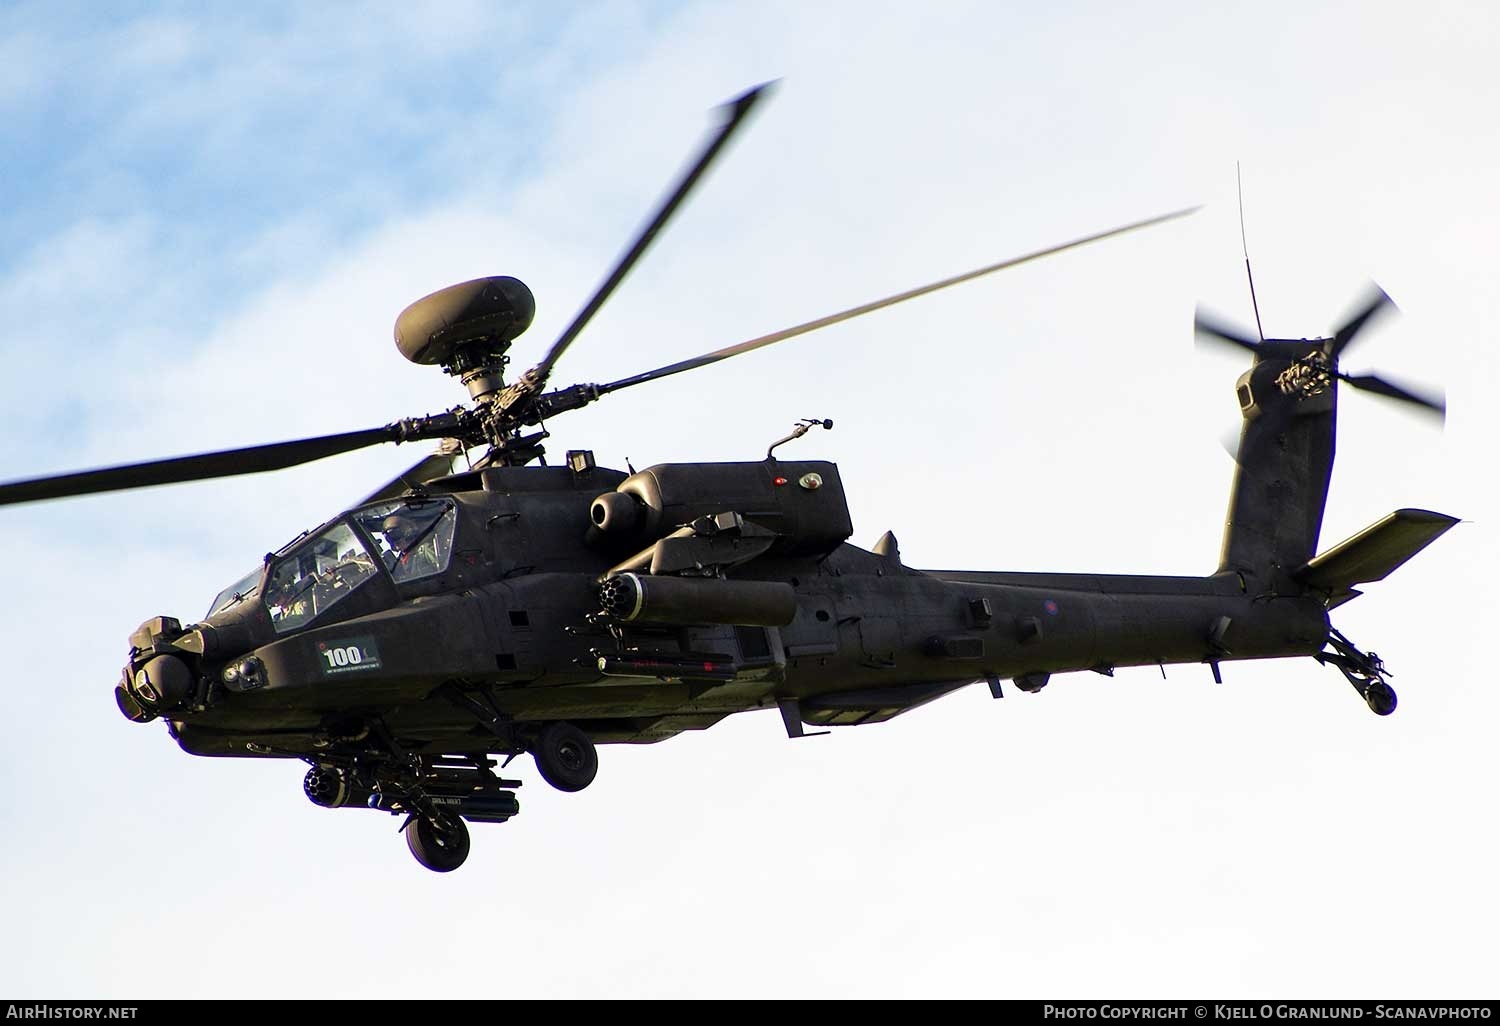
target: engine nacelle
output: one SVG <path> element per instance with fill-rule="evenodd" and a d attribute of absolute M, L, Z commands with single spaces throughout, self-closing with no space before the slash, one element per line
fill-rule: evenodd
<path fill-rule="evenodd" d="M 614 490 L 597 497 L 591 507 L 591 538 L 609 545 L 644 545 L 663 538 L 677 528 L 702 517 L 732 512 L 779 535 L 772 552 L 781 555 L 824 555 L 852 535 L 852 523 L 836 465 L 822 461 L 787 462 L 768 460 L 756 463 L 704 464 L 661 464 L 633 474 Z"/>

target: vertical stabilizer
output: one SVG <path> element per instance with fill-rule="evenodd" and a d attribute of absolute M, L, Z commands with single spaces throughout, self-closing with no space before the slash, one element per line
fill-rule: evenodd
<path fill-rule="evenodd" d="M 1389 296 L 1373 282 L 1363 300 L 1332 337 L 1300 340 L 1254 338 L 1218 323 L 1200 310 L 1194 322 L 1198 338 L 1252 352 L 1256 362 L 1237 382 L 1237 396 L 1244 420 L 1221 555 L 1220 570 L 1283 577 L 1301 569 L 1316 552 L 1335 451 L 1335 427 L 1338 383 L 1402 402 L 1442 419 L 1447 407 L 1442 395 L 1417 391 L 1377 374 L 1349 375 L 1338 370 L 1339 359 L 1372 319 L 1395 307 Z"/>
<path fill-rule="evenodd" d="M 1268 340 L 1259 345 L 1254 366 L 1240 378 L 1235 388 L 1244 423 L 1236 458 L 1237 465 L 1227 515 L 1219 569 L 1270 575 L 1300 569 L 1316 553 L 1335 452 L 1337 380 L 1325 370 L 1320 342 Z"/>

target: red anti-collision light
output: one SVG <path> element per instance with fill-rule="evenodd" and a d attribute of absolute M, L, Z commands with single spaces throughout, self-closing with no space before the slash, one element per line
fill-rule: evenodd
<path fill-rule="evenodd" d="M 778 486 L 783 486 L 787 484 L 789 480 L 785 477 L 777 476 L 773 478 L 773 485 Z"/>

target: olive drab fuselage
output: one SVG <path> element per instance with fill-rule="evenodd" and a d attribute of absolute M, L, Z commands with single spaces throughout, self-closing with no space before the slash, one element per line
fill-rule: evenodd
<path fill-rule="evenodd" d="M 510 752 L 524 750 L 528 728 L 562 720 L 578 725 L 597 743 L 658 741 L 747 710 L 778 709 L 804 724 L 858 724 L 884 720 L 972 682 L 1011 680 L 1032 691 L 1054 673 L 1138 665 L 1313 654 L 1327 639 L 1327 614 L 1316 596 L 1253 594 L 1243 574 L 1228 571 L 1200 578 L 921 571 L 904 566 L 892 542 L 870 551 L 846 543 L 852 525 L 836 466 L 820 461 L 663 465 L 629 476 L 580 461 L 581 467 L 497 467 L 437 481 L 410 502 L 418 508 L 452 510 L 452 533 L 442 572 L 400 581 L 359 510 L 349 511 L 270 558 L 262 573 L 269 582 L 317 538 L 360 534 L 370 554 L 363 576 L 324 610 L 278 632 L 279 605 L 263 585 L 186 629 L 160 617 L 135 642 L 132 672 L 164 653 L 186 664 L 193 677 L 191 700 L 164 715 L 180 745 L 194 754 L 315 758 L 361 742 L 377 718 L 404 752 Z M 493 714 L 493 723 L 477 724 L 475 704 Z"/>

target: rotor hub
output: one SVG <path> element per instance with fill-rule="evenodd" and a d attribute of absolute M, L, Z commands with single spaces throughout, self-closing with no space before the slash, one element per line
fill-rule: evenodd
<path fill-rule="evenodd" d="M 1299 358 L 1277 376 L 1276 381 L 1277 387 L 1285 394 L 1307 399 L 1327 392 L 1333 385 L 1333 373 L 1329 358 L 1321 348 Z"/>

